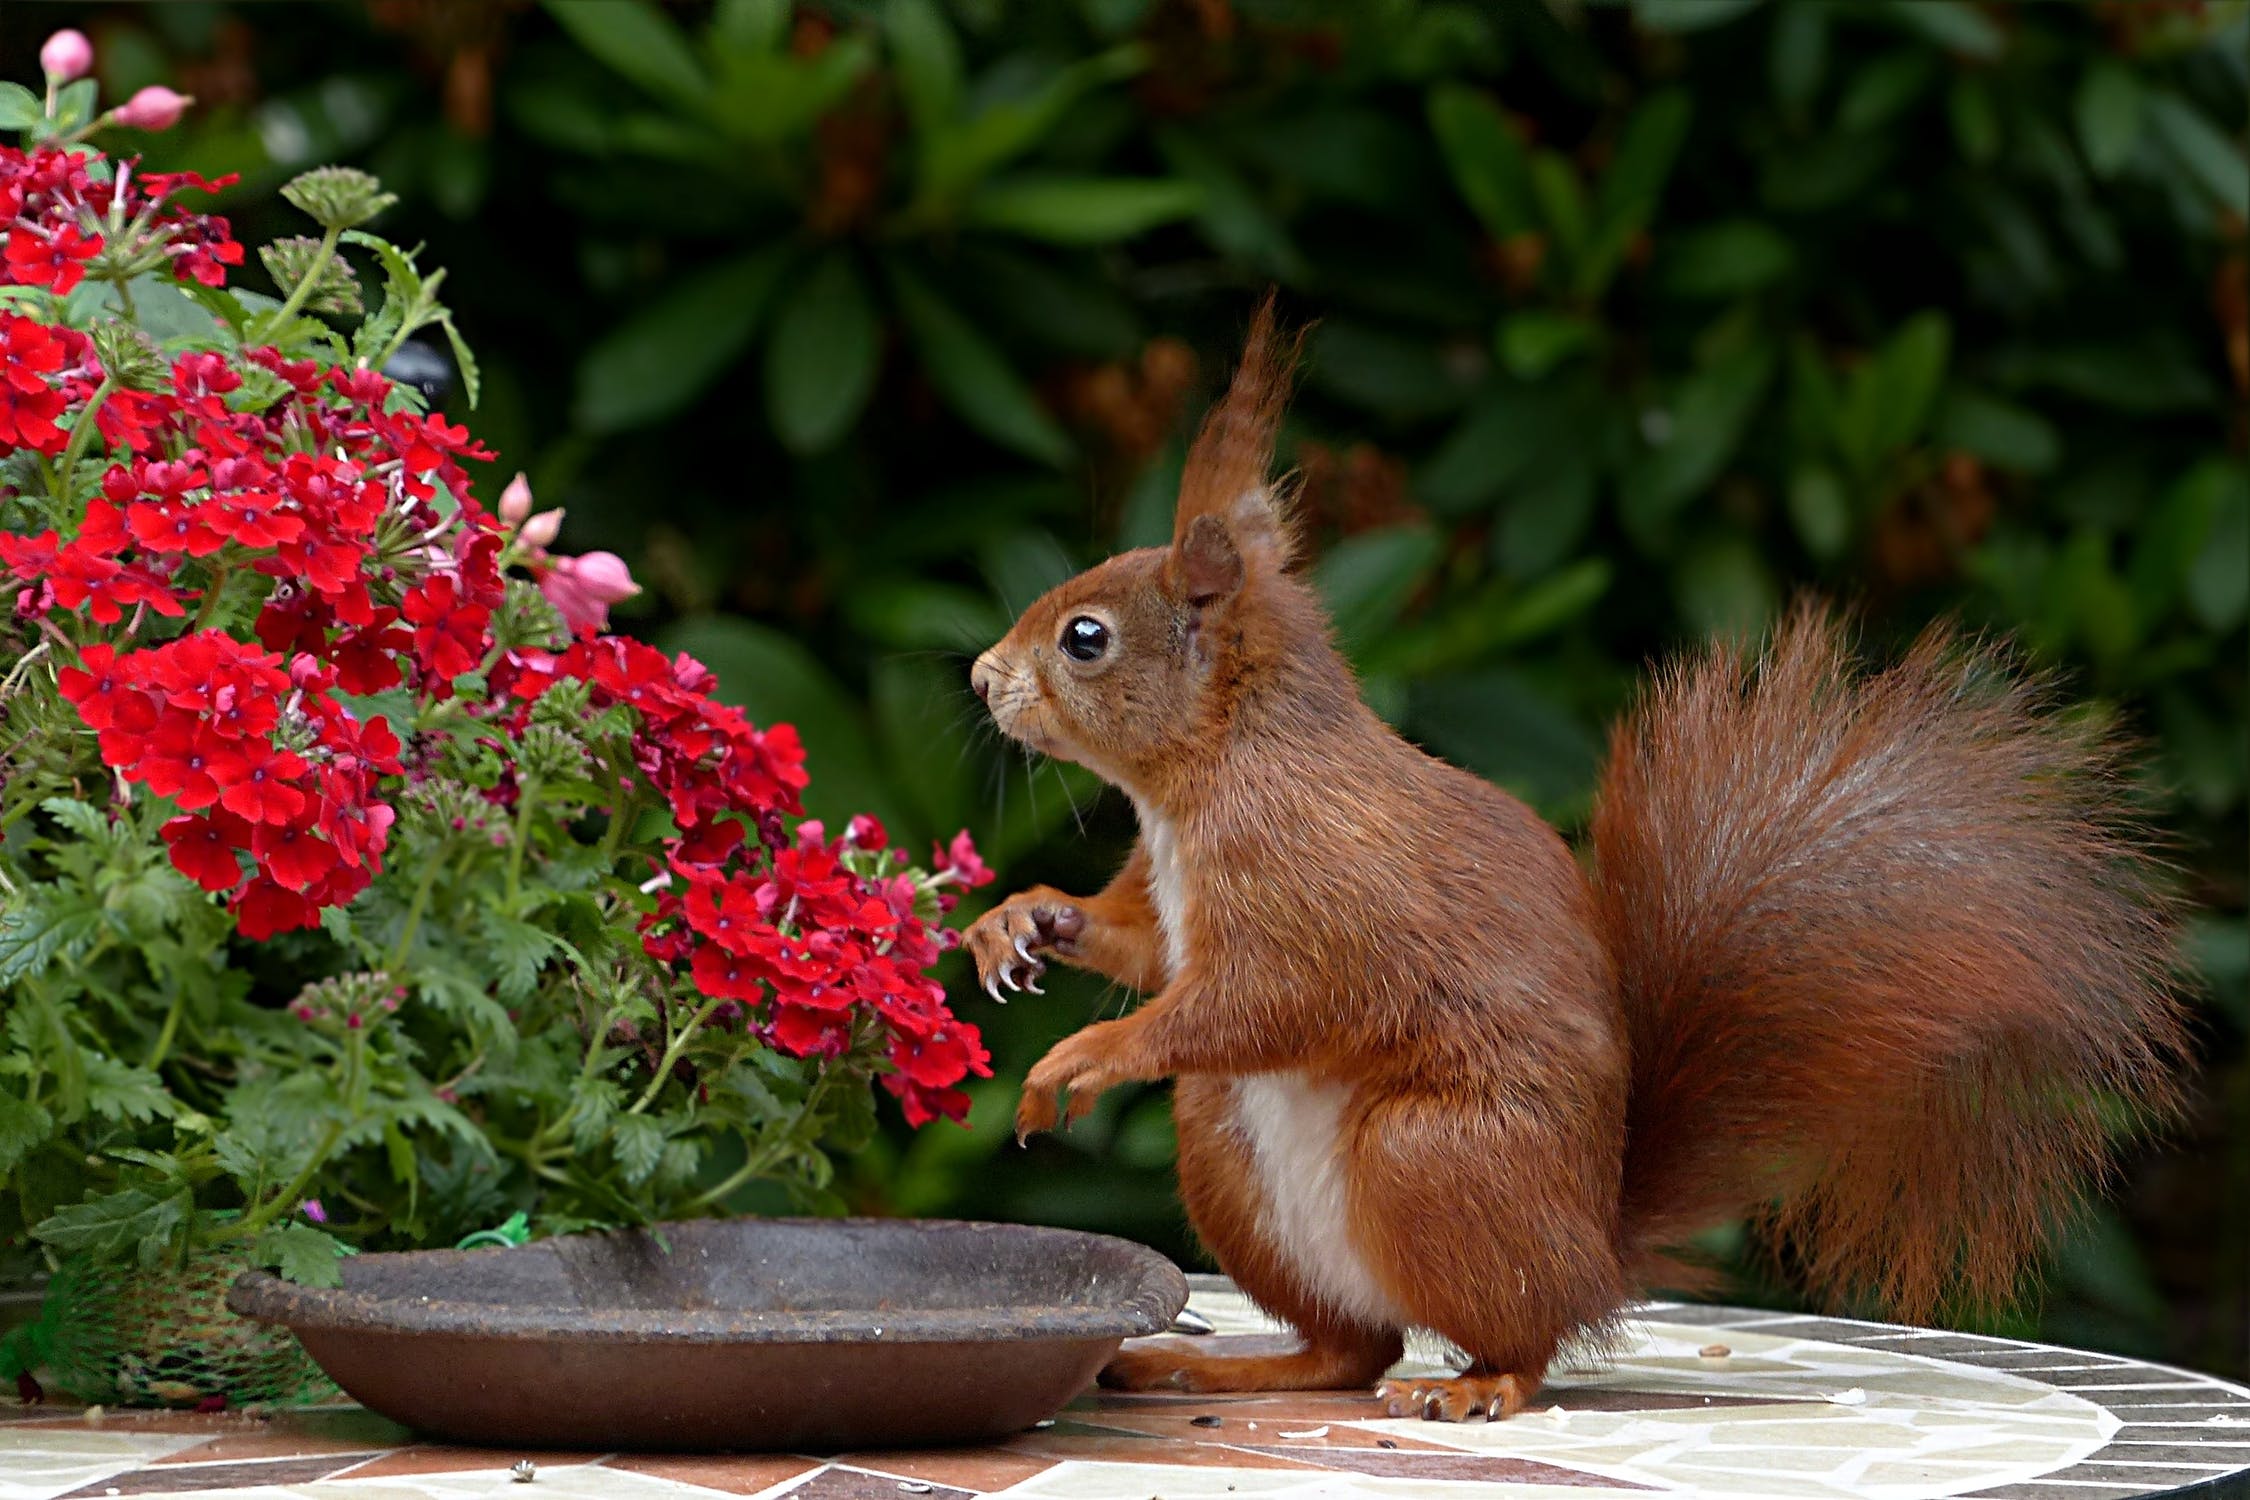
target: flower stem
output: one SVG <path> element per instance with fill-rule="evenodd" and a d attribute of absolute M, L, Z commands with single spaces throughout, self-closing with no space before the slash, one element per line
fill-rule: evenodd
<path fill-rule="evenodd" d="M 302 309 L 334 254 L 340 239 L 341 229 L 333 226 L 326 229 L 305 273 L 284 302 L 259 324 L 256 337 L 261 342 L 272 339 Z"/>
<path fill-rule="evenodd" d="M 522 782 L 519 787 L 518 805 L 505 879 L 505 907 L 509 915 L 514 915 L 519 897 L 524 852 L 530 838 L 532 817 L 537 809 L 541 779 L 533 777 Z"/>
<path fill-rule="evenodd" d="M 95 388 L 74 424 L 58 466 L 56 485 L 57 499 L 67 504 L 73 498 L 72 481 L 76 464 L 85 451 L 98 427 L 97 417 L 100 408 L 116 387 L 113 378 L 105 374 L 104 379 Z"/>
<path fill-rule="evenodd" d="M 385 970 L 395 983 L 399 979 L 423 914 L 427 906 L 437 876 L 444 866 L 451 847 L 449 842 L 441 845 L 427 864 L 411 898 L 409 907 L 398 938 Z"/>
<path fill-rule="evenodd" d="M 689 1042 L 709 1018 L 726 1001 L 712 1000 L 696 1012 L 674 1037 L 662 1056 L 646 1089 L 625 1113 L 638 1114 L 645 1112 L 660 1091 Z"/>
<path fill-rule="evenodd" d="M 306 1164 L 282 1192 L 262 1206 L 236 1222 L 234 1227 L 238 1236 L 247 1237 L 266 1227 L 277 1217 L 288 1212 L 301 1197 L 327 1159 L 343 1129 L 342 1122 L 332 1121 L 325 1129 L 319 1144 Z"/>

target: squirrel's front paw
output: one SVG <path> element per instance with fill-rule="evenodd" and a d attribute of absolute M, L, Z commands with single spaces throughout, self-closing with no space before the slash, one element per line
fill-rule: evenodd
<path fill-rule="evenodd" d="M 981 984 L 996 1002 L 1006 1003 L 999 987 L 1044 994 L 1037 982 L 1047 965 L 1039 954 L 1050 950 L 1067 954 L 1087 923 L 1084 912 L 1057 891 L 1041 888 L 1015 895 L 977 920 L 968 930 L 964 941 L 976 964 Z"/>
<path fill-rule="evenodd" d="M 1103 1022 L 1074 1034 L 1057 1043 L 1028 1073 L 1019 1105 L 1016 1123 L 1019 1143 L 1031 1134 L 1053 1129 L 1058 1122 L 1074 1123 L 1088 1113 L 1103 1093 L 1127 1077 L 1112 1055 L 1109 1042 L 1118 1035 L 1118 1022 Z"/>

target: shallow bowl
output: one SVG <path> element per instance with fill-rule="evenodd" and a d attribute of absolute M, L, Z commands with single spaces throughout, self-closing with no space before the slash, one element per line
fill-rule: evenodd
<path fill-rule="evenodd" d="M 517 1248 L 360 1255 L 342 1262 L 343 1286 L 315 1289 L 255 1271 L 235 1283 L 227 1302 L 240 1315 L 288 1326 L 336 1383 L 361 1404 L 428 1435 L 482 1444 L 601 1449 L 773 1450 L 911 1446 L 991 1439 L 1048 1418 L 1088 1384 L 1125 1337 L 1164 1332 L 1188 1296 L 1183 1275 L 1157 1252 L 1110 1237 L 1053 1229 L 940 1221 L 743 1219 L 552 1239 Z"/>

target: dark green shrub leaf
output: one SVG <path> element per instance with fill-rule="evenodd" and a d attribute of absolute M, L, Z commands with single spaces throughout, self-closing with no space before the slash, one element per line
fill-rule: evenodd
<path fill-rule="evenodd" d="M 179 1108 L 158 1075 L 143 1068 L 132 1066 L 100 1053 L 88 1052 L 85 1056 L 87 1107 L 95 1114 L 114 1121 L 148 1122 L 160 1117 L 172 1117 Z"/>
<path fill-rule="evenodd" d="M 2186 100 L 2171 92 L 2158 90 L 2146 95 L 2145 114 L 2148 126 L 2188 176 L 2223 210 L 2239 219 L 2250 215 L 2250 161 L 2246 161 L 2242 147 Z"/>
<path fill-rule="evenodd" d="M 1963 72 L 1956 76 L 1947 94 L 1947 108 L 1956 143 L 1965 159 L 1978 166 L 1989 165 L 1998 157 L 2003 143 L 2001 121 L 1991 89 L 1983 77 L 1975 73 Z"/>
<path fill-rule="evenodd" d="M 27 88 L 14 82 L 0 82 L 0 130 L 25 130 L 44 120 L 44 106 L 40 98 Z"/>
<path fill-rule="evenodd" d="M 2051 424 L 2033 410 L 1964 386 L 1949 390 L 1936 416 L 1934 435 L 1941 446 L 1966 452 L 1999 467 L 2030 473 L 2046 472 L 2060 459 L 2061 441 Z"/>
<path fill-rule="evenodd" d="M 1646 541 L 1654 528 L 1716 479 L 1732 456 L 1772 376 L 1775 358 L 1770 347 L 1755 346 L 1710 364 L 1680 384 L 1667 408 L 1653 415 L 1654 429 L 1644 425 L 1645 449 L 1627 466 L 1620 499 L 1627 520 Z"/>
<path fill-rule="evenodd" d="M 709 94 L 709 85 L 684 34 L 657 7 L 642 0 L 547 0 L 546 10 L 586 52 L 654 96 L 689 106 L 701 105 Z"/>
<path fill-rule="evenodd" d="M 1867 131 L 1883 127 L 1911 107 L 1935 78 L 1936 68 L 1927 51 L 1896 51 L 1868 62 L 1853 78 L 1838 107 L 1837 124 L 1847 131 Z"/>
<path fill-rule="evenodd" d="M 620 1172 L 628 1183 L 637 1184 L 646 1180 L 653 1174 L 664 1151 L 666 1136 L 662 1127 L 648 1116 L 627 1114 L 617 1117 L 609 1128 L 613 1156 Z"/>
<path fill-rule="evenodd" d="M 0 1174 L 10 1173 L 26 1154 L 46 1140 L 52 1132 L 54 1121 L 48 1110 L 33 1101 L 10 1094 L 0 1094 Z"/>
<path fill-rule="evenodd" d="M 836 251 L 823 260 L 786 296 L 767 349 L 764 369 L 768 415 L 783 444 L 802 454 L 831 448 L 854 425 L 873 390 L 880 362 L 882 329 L 859 272 L 845 254 Z"/>
<path fill-rule="evenodd" d="M 2207 538 L 2189 578 L 2189 601 L 2198 618 L 2214 633 L 2230 632 L 2242 623 L 2250 597 L 2250 570 L 2243 566 L 2244 557 L 2250 556 L 2250 480 L 2240 468 L 2230 466 L 2225 479 L 2219 483 L 2217 504 Z"/>
<path fill-rule="evenodd" d="M 1686 137 L 1693 110 L 1686 92 L 1673 88 L 1653 94 L 1636 109 L 1624 127 L 1612 161 L 1597 187 L 1592 211 L 1593 235 L 1575 281 L 1582 296 L 1597 297 L 1615 272 L 1633 241 L 1650 223 Z"/>
<path fill-rule="evenodd" d="M 1582 800 L 1591 785 L 1598 754 L 1596 738 L 1573 716 L 1517 672 L 1497 671 L 1428 679 L 1410 685 L 1404 719 L 1409 733 L 1440 756 L 1497 782 L 1551 813 Z"/>
<path fill-rule="evenodd" d="M 882 12 L 900 88 L 918 130 L 927 132 L 949 122 L 958 109 L 962 75 L 960 49 L 951 25 L 931 0 L 890 0 Z"/>
<path fill-rule="evenodd" d="M 192 1196 L 185 1188 L 166 1197 L 138 1188 L 128 1188 L 64 1207 L 30 1227 L 31 1234 L 60 1253 L 115 1260 L 131 1249 L 145 1268 L 158 1261 L 174 1233 L 185 1223 L 192 1206 Z"/>
<path fill-rule="evenodd" d="M 1878 13 L 1949 52 L 1983 62 L 1998 57 L 2005 48 L 2005 35 L 1987 15 L 1963 0 L 1883 0 Z"/>
<path fill-rule="evenodd" d="M 1825 468 L 1814 466 L 1799 469 L 1791 478 L 1787 499 L 1790 516 L 1801 541 L 1812 556 L 1825 562 L 1841 556 L 1851 534 L 1851 509 L 1842 485 L 1833 473 Z"/>
<path fill-rule="evenodd" d="M 1461 85 L 1444 85 L 1432 91 L 1428 105 L 1429 121 L 1454 182 L 1474 214 L 1496 239 L 1508 239 L 1538 227 L 1528 152 L 1495 105 L 1485 95 Z"/>
<path fill-rule="evenodd" d="M 746 351 L 791 257 L 791 248 L 782 244 L 692 274 L 593 345 L 579 366 L 574 412 L 579 422 L 596 431 L 615 431 L 655 421 L 682 411 Z"/>
<path fill-rule="evenodd" d="M 1684 298 L 1726 299 L 1754 291 L 1789 273 L 1795 262 L 1795 252 L 1789 238 L 1759 220 L 1739 219 L 1670 233 L 1659 252 L 1656 270 L 1660 285 L 1667 294 Z"/>
<path fill-rule="evenodd" d="M 1927 311 L 1911 317 L 1871 359 L 1853 374 L 1839 417 L 1837 438 L 1853 468 L 1864 475 L 1885 457 L 1916 440 L 1924 429 L 1946 369 L 1951 339 L 1950 323 L 1943 313 Z"/>
<path fill-rule="evenodd" d="M 2250 479 L 2241 468 L 2223 459 L 2210 459 L 2194 468 L 2170 486 L 2139 533 L 2128 572 L 2129 584 L 2143 623 L 2153 626 L 2166 620 L 2184 603 L 2191 578 L 2213 552 L 2208 544 L 2231 489 L 2240 491 Z M 2229 628 L 2230 623 L 2210 626 L 2217 631 Z"/>
<path fill-rule="evenodd" d="M 1061 465 L 1071 457 L 1072 444 L 996 348 L 969 321 L 901 267 L 893 265 L 890 273 L 899 311 L 927 375 L 940 396 L 979 432 L 1012 450 L 1050 465 Z"/>
<path fill-rule="evenodd" d="M 1497 343 L 1500 360 L 1510 372 L 1526 380 L 1536 380 L 1563 361 L 1595 345 L 1600 331 L 1586 319 L 1566 314 L 1532 311 L 1509 316 L 1500 326 Z"/>
<path fill-rule="evenodd" d="M 988 184 L 977 191 L 966 206 L 962 218 L 969 224 L 1060 244 L 1104 244 L 1133 237 L 1159 225 L 1191 216 L 1201 205 L 1202 193 L 1193 183 L 1174 179 L 1025 176 Z"/>
<path fill-rule="evenodd" d="M 1434 342 L 1405 335 L 1372 323 L 1338 317 L 1318 325 L 1309 342 L 1309 379 L 1341 398 L 1386 415 L 1406 418 L 1436 415 L 1458 407 L 1469 394 L 1468 385 Z"/>
<path fill-rule="evenodd" d="M 1673 584 L 1684 620 L 1699 634 L 1746 640 L 1772 616 L 1780 594 L 1769 567 L 1746 538 L 1732 536 L 1704 540 L 1690 549 L 1677 568 Z"/>
<path fill-rule="evenodd" d="M 1758 7 L 1764 0 L 1632 0 L 1633 15 L 1639 25 L 1653 31 L 1686 32 L 1706 29 L 1727 23 Z"/>
<path fill-rule="evenodd" d="M 2091 64 L 2079 83 L 2074 110 L 2079 139 L 2089 164 L 2099 176 L 2112 176 L 2132 158 L 2141 135 L 2143 91 L 2134 71 L 2112 58 L 2100 58 Z"/>
<path fill-rule="evenodd" d="M 1315 581 L 1333 617 L 1339 637 L 1348 652 L 1393 622 L 1439 560 L 1443 549 L 1437 533 L 1427 526 L 1402 526 L 1362 533 L 1346 539 L 1321 558 L 1315 570 Z"/>
<path fill-rule="evenodd" d="M 1802 115 L 1819 93 L 1827 67 L 1828 13 L 1819 5 L 1792 4 L 1779 6 L 1773 19 L 1769 72 L 1777 102 L 1790 114 Z"/>

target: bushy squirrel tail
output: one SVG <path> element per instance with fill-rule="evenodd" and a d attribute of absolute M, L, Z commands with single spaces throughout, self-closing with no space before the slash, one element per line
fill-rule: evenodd
<path fill-rule="evenodd" d="M 2016 671 L 2002 652 L 1934 629 L 1889 669 L 1862 671 L 1843 627 L 1817 607 L 1799 606 L 1755 657 L 1719 647 L 1665 670 L 1614 734 L 1593 825 L 1596 901 L 1626 1008 L 1634 1064 L 1621 1227 L 1636 1271 L 1653 1281 L 1682 1264 L 1666 1256 L 1696 1230 L 1742 1215 L 1761 1221 L 1787 1272 L 1830 1301 L 1872 1301 L 1902 1318 L 2008 1302 L 2025 1263 L 2077 1195 L 2103 1172 L 2120 1117 L 2157 1117 L 2172 1108 L 2183 1021 L 2168 975 L 2173 930 L 2160 867 L 2126 799 L 2117 740 L 2087 718 L 2060 711 L 2044 682 Z"/>

